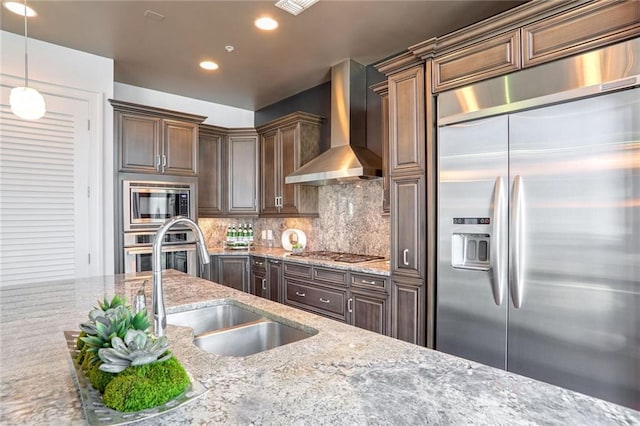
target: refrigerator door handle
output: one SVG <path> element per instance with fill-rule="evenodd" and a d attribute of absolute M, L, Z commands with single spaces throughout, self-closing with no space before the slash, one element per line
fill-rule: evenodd
<path fill-rule="evenodd" d="M 502 304 L 504 290 L 505 270 L 503 233 L 503 224 L 504 200 L 505 200 L 503 178 L 499 175 L 495 180 L 492 203 L 492 210 L 491 214 L 493 223 L 493 231 L 492 240 L 490 248 L 490 260 L 492 272 L 492 290 L 495 303 L 499 306 Z"/>
<path fill-rule="evenodd" d="M 511 263 L 510 290 L 512 302 L 515 308 L 519 308 L 522 306 L 524 293 L 523 289 L 524 285 L 523 281 L 524 261 L 523 236 L 525 224 L 524 209 L 524 184 L 521 176 L 517 175 L 514 179 L 512 197 L 511 228 L 512 232 L 512 244 L 510 248 Z"/>

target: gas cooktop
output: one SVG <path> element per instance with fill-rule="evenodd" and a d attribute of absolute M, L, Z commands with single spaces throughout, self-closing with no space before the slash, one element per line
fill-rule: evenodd
<path fill-rule="evenodd" d="M 375 260 L 381 260 L 385 258 L 381 256 L 348 253 L 328 251 L 309 251 L 295 254 L 297 253 L 292 253 L 291 256 L 303 257 L 307 258 L 323 260 L 328 260 L 340 262 L 353 263 L 365 262 Z"/>

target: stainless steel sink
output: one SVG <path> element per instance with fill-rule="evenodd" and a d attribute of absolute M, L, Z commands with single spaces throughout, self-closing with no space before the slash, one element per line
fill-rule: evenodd
<path fill-rule="evenodd" d="M 313 334 L 276 322 L 263 319 L 254 323 L 246 324 L 212 333 L 195 337 L 194 341 L 195 345 L 208 352 L 220 355 L 233 356 L 246 356 L 287 344 L 312 336 Z"/>
<path fill-rule="evenodd" d="M 173 325 L 184 326 L 192 328 L 195 335 L 199 335 L 206 332 L 232 327 L 237 325 L 257 321 L 263 317 L 256 313 L 233 304 L 222 304 L 167 315 L 167 323 Z"/>
<path fill-rule="evenodd" d="M 253 354 L 304 339 L 316 334 L 317 330 L 310 329 L 307 331 L 284 324 L 274 319 L 265 318 L 259 314 L 232 303 L 226 303 L 167 315 L 167 324 L 189 327 L 193 329 L 195 345 L 202 350 L 219 355 L 241 357 Z"/>

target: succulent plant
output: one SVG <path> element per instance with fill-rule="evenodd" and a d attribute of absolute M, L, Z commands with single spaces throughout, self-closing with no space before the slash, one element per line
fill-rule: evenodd
<path fill-rule="evenodd" d="M 142 311 L 134 315 L 128 307 L 116 296 L 115 296 L 111 303 L 106 301 L 97 308 L 96 308 L 89 313 L 90 321 L 80 325 L 81 330 L 87 335 L 80 338 L 87 347 L 87 355 L 91 363 L 98 361 L 98 350 L 102 348 L 109 348 L 114 337 L 124 338 L 129 329 L 144 331 L 150 326 L 146 311 Z M 102 311 L 103 306 L 108 308 Z"/>
<path fill-rule="evenodd" d="M 165 335 L 155 340 L 148 335 L 144 331 L 129 329 L 126 333 L 124 340 L 118 336 L 114 336 L 111 341 L 111 347 L 99 349 L 98 354 L 102 363 L 99 368 L 103 371 L 111 373 L 120 373 L 130 366 L 138 366 L 166 360 L 172 356 L 168 351 L 168 342 Z"/>

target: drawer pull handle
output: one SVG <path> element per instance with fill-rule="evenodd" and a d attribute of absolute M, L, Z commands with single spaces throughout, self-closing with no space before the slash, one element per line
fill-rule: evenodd
<path fill-rule="evenodd" d="M 325 299 L 321 297 L 319 298 L 320 302 L 325 303 L 327 304 L 331 302 L 329 299 Z"/>
<path fill-rule="evenodd" d="M 262 290 L 265 290 L 266 292 L 267 288 L 266 283 L 266 279 L 262 279 Z"/>
<path fill-rule="evenodd" d="M 259 266 L 263 266 L 264 264 L 264 262 L 255 261 L 254 264 L 255 265 Z"/>
<path fill-rule="evenodd" d="M 375 281 L 365 280 L 367 279 L 363 279 L 362 278 L 361 283 L 365 284 L 376 285 L 376 282 Z"/>
<path fill-rule="evenodd" d="M 408 255 L 409 250 L 408 249 L 404 249 L 403 252 L 403 263 L 405 266 L 409 266 Z"/>
<path fill-rule="evenodd" d="M 306 295 L 305 293 L 301 293 L 297 291 L 296 290 L 295 294 L 300 297 L 305 297 Z"/>
<path fill-rule="evenodd" d="M 353 311 L 353 298 L 349 298 L 348 301 L 348 307 L 347 309 L 349 313 L 352 313 Z"/>

